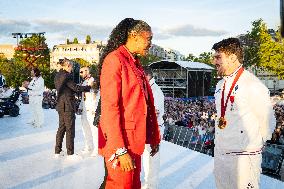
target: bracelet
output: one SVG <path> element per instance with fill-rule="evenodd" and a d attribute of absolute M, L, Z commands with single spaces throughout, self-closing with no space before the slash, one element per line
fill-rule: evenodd
<path fill-rule="evenodd" d="M 124 147 L 122 148 L 117 149 L 116 154 L 115 152 L 116 156 L 116 157 L 121 156 L 127 153 L 127 149 Z"/>

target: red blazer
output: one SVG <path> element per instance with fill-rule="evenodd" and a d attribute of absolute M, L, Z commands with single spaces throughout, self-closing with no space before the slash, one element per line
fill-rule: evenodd
<path fill-rule="evenodd" d="M 109 157 L 116 152 L 118 148 L 124 147 L 136 154 L 142 155 L 146 143 L 156 145 L 160 143 L 160 133 L 155 112 L 154 101 L 151 88 L 148 82 L 146 82 L 149 95 L 148 100 L 148 111 L 141 77 L 139 77 L 136 69 L 135 68 L 137 62 L 124 46 L 120 46 L 118 49 L 110 53 L 105 59 L 102 66 L 100 81 L 101 107 L 101 117 L 99 127 L 99 153 L 106 157 Z M 148 113 L 148 121 L 146 121 L 147 115 Z"/>

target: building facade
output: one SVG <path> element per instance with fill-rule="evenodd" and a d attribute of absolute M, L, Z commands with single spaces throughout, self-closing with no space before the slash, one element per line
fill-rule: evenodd
<path fill-rule="evenodd" d="M 162 59 L 163 60 L 178 61 L 183 60 L 184 56 L 185 55 L 183 55 L 179 52 L 175 50 L 168 48 L 164 48 L 154 44 L 153 43 L 149 50 L 149 54 L 153 55 Z"/>
<path fill-rule="evenodd" d="M 15 50 L 14 51 L 15 46 L 10 44 L 5 44 L 1 45 L 0 43 L 0 56 L 3 56 L 7 58 L 8 59 L 12 59 L 14 54 Z"/>
<path fill-rule="evenodd" d="M 65 59 L 63 58 L 72 59 L 80 58 L 87 61 L 91 64 L 96 64 L 99 62 L 99 58 L 101 54 L 104 45 L 102 41 L 98 41 L 90 44 L 65 44 L 55 45 L 53 48 L 50 53 L 50 65 L 51 69 L 58 69 L 57 66 L 58 61 L 59 63 L 59 59 Z"/>

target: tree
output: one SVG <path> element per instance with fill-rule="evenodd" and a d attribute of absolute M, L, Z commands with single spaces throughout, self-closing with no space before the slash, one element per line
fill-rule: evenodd
<path fill-rule="evenodd" d="M 200 54 L 198 58 L 198 62 L 205 63 L 211 65 L 212 65 L 212 52 L 204 52 Z"/>
<path fill-rule="evenodd" d="M 144 57 L 140 57 L 140 61 L 143 66 L 146 66 L 153 62 L 155 62 L 161 60 L 161 58 L 150 54 L 148 54 Z"/>
<path fill-rule="evenodd" d="M 75 37 L 73 41 L 73 44 L 78 44 L 79 43 L 77 38 Z"/>
<path fill-rule="evenodd" d="M 69 39 L 68 37 L 66 40 L 66 44 L 71 44 L 70 40 Z"/>
<path fill-rule="evenodd" d="M 196 58 L 193 54 L 189 53 L 189 54 L 186 58 L 185 56 L 185 61 L 189 61 L 194 62 L 195 57 Z"/>
<path fill-rule="evenodd" d="M 280 78 L 284 78 L 284 68 L 283 64 L 284 58 L 284 45 L 282 40 L 280 36 L 279 28 L 275 36 L 272 36 L 263 20 L 259 19 L 252 23 L 252 30 L 245 35 L 241 40 L 244 45 L 244 58 L 246 67 L 252 67 L 261 68 L 265 70 L 275 74 Z"/>
<path fill-rule="evenodd" d="M 54 88 L 53 80 L 52 75 L 52 70 L 50 70 L 50 55 L 48 47 L 45 41 L 46 41 L 45 36 L 33 35 L 30 37 L 22 40 L 19 45 L 14 54 L 14 58 L 9 65 L 11 70 L 8 77 L 11 85 L 16 86 L 21 86 L 22 82 L 30 78 L 30 70 L 33 68 L 37 68 L 40 70 L 45 82 L 46 87 L 50 88 Z"/>
<path fill-rule="evenodd" d="M 91 66 L 91 63 L 81 58 L 76 58 L 71 60 L 80 64 L 80 68 L 81 67 L 89 66 L 87 67 Z"/>
<path fill-rule="evenodd" d="M 91 39 L 90 35 L 87 35 L 86 38 L 86 44 L 90 44 L 91 43 Z"/>
<path fill-rule="evenodd" d="M 253 22 L 252 23 L 252 30 L 245 35 L 240 38 L 241 42 L 243 43 L 244 51 L 244 66 L 247 67 L 254 66 L 258 66 L 259 64 L 259 56 L 258 56 L 260 41 L 260 33 L 261 25 L 263 22 L 262 18 Z"/>

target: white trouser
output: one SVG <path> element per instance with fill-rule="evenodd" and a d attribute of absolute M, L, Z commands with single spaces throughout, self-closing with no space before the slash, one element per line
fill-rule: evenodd
<path fill-rule="evenodd" d="M 42 101 L 43 97 L 41 96 L 30 96 L 29 98 L 29 102 L 32 114 L 32 116 L 31 120 L 35 127 L 42 127 L 44 122 L 44 116 L 42 106 Z"/>
<path fill-rule="evenodd" d="M 247 189 L 245 188 L 251 189 L 251 188 L 255 189 L 259 189 L 259 185 L 261 169 L 261 158 L 262 160 L 261 154 L 253 155 L 226 155 L 218 154 L 215 150 L 214 157 L 214 171 L 215 181 L 217 189 Z"/>
<path fill-rule="evenodd" d="M 159 177 L 160 159 L 160 151 L 157 152 L 154 156 L 155 157 L 150 156 L 151 148 L 150 144 L 146 144 L 145 147 L 145 149 L 143 155 L 143 162 L 142 160 L 144 171 L 144 175 L 145 184 L 143 187 L 143 189 L 157 189 L 159 184 Z M 164 126 L 159 126 L 160 130 L 161 138 L 163 137 L 164 130 Z"/>
<path fill-rule="evenodd" d="M 98 153 L 98 131 L 97 127 L 93 126 L 93 123 L 94 117 L 91 112 L 92 111 L 87 111 L 83 110 L 81 118 L 83 134 L 84 136 L 85 145 L 85 149 L 90 150 L 94 150 L 92 151 Z"/>

